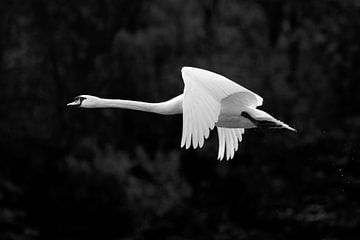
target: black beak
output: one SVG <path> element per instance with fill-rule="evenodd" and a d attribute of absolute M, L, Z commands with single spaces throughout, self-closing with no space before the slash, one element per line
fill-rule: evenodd
<path fill-rule="evenodd" d="M 71 107 L 72 106 L 80 106 L 80 101 L 76 100 L 74 101 L 69 103 L 66 105 Z"/>

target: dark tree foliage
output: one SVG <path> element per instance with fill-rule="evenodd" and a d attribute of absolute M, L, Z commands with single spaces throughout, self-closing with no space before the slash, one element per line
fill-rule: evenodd
<path fill-rule="evenodd" d="M 0 239 L 18 240 L 29 239 L 237 239 L 358 239 L 360 235 L 360 112 L 360 3 L 356 0 L 299 1 L 291 0 L 224 1 L 214 0 L 192 1 L 188 0 L 154 1 L 100 0 L 75 1 L 13 0 L 0 2 Z M 234 160 L 220 162 L 216 160 L 218 144 L 216 134 L 212 134 L 201 150 L 180 150 L 182 116 L 162 116 L 116 109 L 69 109 L 64 106 L 78 94 L 156 102 L 181 94 L 183 86 L 179 69 L 185 65 L 201 67 L 221 73 L 264 97 L 266 103 L 262 108 L 296 128 L 297 133 L 269 130 L 247 130 Z"/>

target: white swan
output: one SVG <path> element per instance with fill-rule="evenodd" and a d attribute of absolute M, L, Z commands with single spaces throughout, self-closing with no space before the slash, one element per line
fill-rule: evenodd
<path fill-rule="evenodd" d="M 269 114 L 256 108 L 262 105 L 263 99 L 258 95 L 223 76 L 206 70 L 192 67 L 183 67 L 181 71 L 183 80 L 185 85 L 184 93 L 167 101 L 158 103 L 151 103 L 127 100 L 109 99 L 105 99 L 88 95 L 81 95 L 75 98 L 75 101 L 66 105 L 87 108 L 120 108 L 136 110 L 168 115 L 173 114 L 183 114 L 183 127 L 181 145 L 187 149 L 192 145 L 194 149 L 203 146 L 204 140 L 208 138 L 210 132 L 216 125 L 218 134 L 219 144 L 218 159 L 222 160 L 226 154 L 226 160 L 232 159 L 244 132 L 244 128 L 285 128 L 294 131 L 296 130 L 284 123 L 276 119 Z"/>

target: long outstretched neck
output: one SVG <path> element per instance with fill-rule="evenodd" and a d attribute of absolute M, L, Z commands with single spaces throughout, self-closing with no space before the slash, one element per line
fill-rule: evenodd
<path fill-rule="evenodd" d="M 178 114 L 182 113 L 182 95 L 178 96 L 165 102 L 153 103 L 137 101 L 128 100 L 114 99 L 109 99 L 99 98 L 95 106 L 97 108 L 120 108 L 134 110 L 149 112 L 167 115 Z"/>

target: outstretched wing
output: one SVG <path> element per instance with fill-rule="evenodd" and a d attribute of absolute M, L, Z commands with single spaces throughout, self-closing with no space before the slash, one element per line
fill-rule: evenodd
<path fill-rule="evenodd" d="M 221 108 L 221 100 L 235 93 L 246 92 L 246 103 L 250 106 L 258 106 L 262 104 L 262 98 L 256 94 L 221 75 L 202 69 L 190 67 L 183 67 L 181 71 L 185 85 L 183 99 L 183 127 L 181 147 L 189 148 L 191 145 L 195 148 L 203 146 L 204 140 L 208 138 L 210 131 L 214 128 L 219 116 Z M 228 142 L 232 141 L 232 137 L 227 137 L 230 131 L 224 131 L 225 138 L 222 142 L 221 146 L 230 146 Z M 242 136 L 237 133 L 234 136 Z M 229 147 L 230 156 L 234 156 L 232 155 Z M 236 146 L 235 143 L 231 146 Z M 233 136 L 232 132 L 230 135 Z"/>
<path fill-rule="evenodd" d="M 242 128 L 225 128 L 217 127 L 217 128 L 219 143 L 218 159 L 221 160 L 223 159 L 225 154 L 225 149 L 226 151 L 226 158 L 227 160 L 232 159 L 235 153 L 238 149 L 238 142 L 242 142 L 242 134 L 244 133 L 244 129 Z"/>

